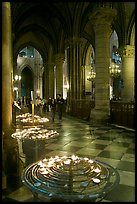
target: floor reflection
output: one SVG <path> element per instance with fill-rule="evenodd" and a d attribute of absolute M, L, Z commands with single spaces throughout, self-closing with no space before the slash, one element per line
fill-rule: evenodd
<path fill-rule="evenodd" d="M 135 132 L 132 130 L 122 128 L 109 125 L 107 126 L 93 126 L 89 123 L 69 116 L 65 116 L 60 123 L 56 117 L 54 122 L 49 121 L 45 126 L 59 132 L 59 136 L 56 138 L 52 138 L 45 142 L 43 141 L 41 142 L 27 141 L 24 142 L 18 141 L 20 157 L 20 167 L 19 165 L 20 173 L 27 166 L 32 163 L 37 161 L 42 158 L 47 157 L 70 155 L 74 154 L 78 156 L 85 156 L 105 162 L 116 168 L 120 175 L 120 182 L 117 188 L 111 191 L 101 202 L 135 202 Z M 39 201 L 34 199 L 31 192 L 22 184 L 16 189 L 12 190 L 6 189 L 6 192 L 3 191 L 3 202 L 48 202 L 50 198 L 46 198 L 42 196 L 39 197 Z"/>

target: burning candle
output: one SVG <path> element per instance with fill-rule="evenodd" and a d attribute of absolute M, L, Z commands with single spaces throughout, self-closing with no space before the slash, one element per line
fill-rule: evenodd
<path fill-rule="evenodd" d="M 92 170 L 95 171 L 93 172 L 99 173 L 101 170 L 98 168 Z"/>
<path fill-rule="evenodd" d="M 65 162 L 64 160 L 64 164 L 70 164 L 71 160 L 69 159 L 68 158 Z"/>
<path fill-rule="evenodd" d="M 100 183 L 100 179 L 96 178 L 91 179 L 94 181 L 92 182 L 99 183 Z"/>

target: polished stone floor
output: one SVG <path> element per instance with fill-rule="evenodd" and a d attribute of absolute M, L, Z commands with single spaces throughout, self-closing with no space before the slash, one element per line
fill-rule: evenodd
<path fill-rule="evenodd" d="M 48 140 L 45 144 L 44 149 L 39 149 L 39 155 L 37 160 L 41 158 L 41 155 L 45 157 L 50 157 L 67 155 L 71 155 L 75 154 L 81 157 L 89 157 L 106 163 L 110 165 L 117 170 L 120 176 L 120 181 L 118 185 L 111 191 L 107 195 L 101 202 L 135 202 L 135 131 L 133 130 L 113 125 L 99 126 L 92 125 L 91 122 L 85 121 L 68 116 L 67 115 L 63 116 L 62 121 L 59 121 L 56 113 L 55 122 L 52 122 L 51 117 L 51 112 L 46 113 L 46 117 L 50 120 L 45 126 L 49 127 L 54 130 L 55 130 L 60 134 L 56 138 Z M 3 202 L 46 202 L 41 195 L 36 201 L 33 197 L 31 191 L 22 184 L 19 188 L 10 193 L 3 196 Z M 33 153 L 33 157 L 26 159 L 27 155 L 22 152 L 22 143 L 19 141 L 20 160 L 21 159 L 24 168 L 31 163 L 37 161 L 35 156 Z M 49 199 L 47 202 L 51 202 Z"/>

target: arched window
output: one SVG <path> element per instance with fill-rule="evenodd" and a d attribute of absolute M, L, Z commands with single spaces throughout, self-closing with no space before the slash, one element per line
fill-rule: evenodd
<path fill-rule="evenodd" d="M 110 99 L 117 100 L 119 100 L 121 97 L 122 79 L 121 81 L 121 69 L 122 59 L 119 52 L 119 46 L 118 37 L 116 32 L 115 29 L 111 36 L 110 41 L 110 65 L 109 69 L 110 73 Z"/>

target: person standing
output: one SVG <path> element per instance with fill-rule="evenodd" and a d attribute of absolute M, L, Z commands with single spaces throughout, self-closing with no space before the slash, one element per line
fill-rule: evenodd
<path fill-rule="evenodd" d="M 39 96 L 36 98 L 35 105 L 36 109 L 34 110 L 36 110 L 36 114 L 39 115 L 41 114 L 40 108 L 41 104 L 41 100 Z"/>
<path fill-rule="evenodd" d="M 46 113 L 46 99 L 43 99 L 43 113 Z"/>
<path fill-rule="evenodd" d="M 51 107 L 52 121 L 54 122 L 56 110 L 56 100 L 53 98 L 52 98 L 50 106 Z"/>
<path fill-rule="evenodd" d="M 60 122 L 62 120 L 63 108 L 64 104 L 64 100 L 61 96 L 61 94 L 58 94 L 57 99 L 57 108 L 59 119 Z"/>

